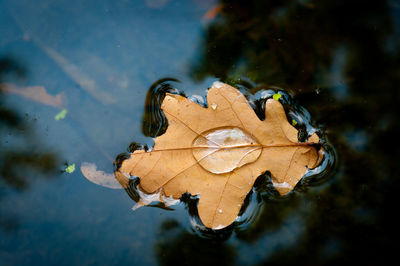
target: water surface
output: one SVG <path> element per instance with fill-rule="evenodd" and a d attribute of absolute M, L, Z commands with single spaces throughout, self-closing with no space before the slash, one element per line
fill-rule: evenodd
<path fill-rule="evenodd" d="M 397 0 L 355 1 L 225 1 L 206 0 L 88 1 L 52 1 L 2 0 L 0 6 L 0 151 L 0 265 L 83 264 L 112 264 L 168 265 L 183 261 L 187 264 L 202 265 L 210 262 L 231 265 L 259 265 L 271 263 L 296 264 L 332 264 L 340 262 L 379 264 L 396 259 L 397 227 L 395 216 L 397 210 L 399 145 L 395 139 L 399 131 L 398 110 L 400 75 L 400 4 Z M 262 110 L 262 91 L 275 90 L 287 95 L 287 113 L 307 132 L 314 128 L 319 130 L 334 149 L 338 158 L 331 176 L 306 178 L 287 196 L 278 198 L 267 178 L 257 184 L 248 199 L 248 210 L 256 216 L 247 218 L 252 221 L 216 237 L 205 237 L 192 228 L 190 201 L 176 205 L 173 211 L 148 207 L 131 211 L 134 201 L 123 191 L 97 186 L 84 178 L 79 168 L 83 162 L 90 162 L 106 173 L 113 173 L 113 160 L 133 142 L 151 146 L 153 142 L 149 133 L 166 130 L 145 127 L 146 95 L 153 82 L 170 77 L 179 80 L 178 89 L 200 102 L 208 87 L 216 80 L 234 84 L 247 92 L 256 110 Z M 77 170 L 70 174 L 62 171 L 74 162 Z M 37 86 L 33 93 L 23 93 L 17 89 Z M 55 120 L 55 116 L 64 109 L 68 110 L 64 119 Z"/>

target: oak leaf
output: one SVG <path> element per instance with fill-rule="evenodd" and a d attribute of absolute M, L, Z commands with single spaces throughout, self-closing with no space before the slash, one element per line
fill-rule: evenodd
<path fill-rule="evenodd" d="M 199 195 L 198 212 L 202 222 L 207 228 L 220 229 L 231 224 L 236 218 L 247 195 L 258 177 L 266 171 L 270 171 L 273 184 L 280 194 L 286 194 L 293 188 L 306 172 L 308 168 L 314 168 L 319 164 L 323 156 L 315 147 L 320 140 L 315 133 L 305 143 L 298 142 L 298 132 L 287 120 L 284 109 L 279 101 L 272 99 L 267 100 L 265 104 L 265 121 L 260 120 L 243 95 L 237 89 L 220 82 L 215 82 L 209 91 L 207 97 L 208 107 L 204 108 L 182 96 L 171 94 L 165 96 L 161 107 L 168 121 L 168 127 L 165 133 L 155 139 L 155 144 L 152 151 L 137 150 L 126 159 L 115 173 L 116 177 L 126 189 L 129 176 L 138 176 L 140 180 L 140 189 L 148 193 L 159 193 L 164 196 L 178 199 L 185 193 Z"/>

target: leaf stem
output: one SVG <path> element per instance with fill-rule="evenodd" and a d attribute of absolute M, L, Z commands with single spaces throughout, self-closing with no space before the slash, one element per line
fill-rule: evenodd
<path fill-rule="evenodd" d="M 250 147 L 256 147 L 254 148 L 260 147 L 264 148 L 285 147 L 295 147 L 302 146 L 306 147 L 318 145 L 318 143 L 310 142 L 304 142 L 300 143 L 296 143 L 278 144 L 268 144 L 270 145 L 254 144 L 235 145 L 229 146 L 200 146 L 190 147 L 174 148 L 158 149 L 154 149 L 148 152 L 155 152 L 174 151 L 185 150 L 204 149 L 212 149 L 219 150 L 230 149 L 234 149 Z"/>

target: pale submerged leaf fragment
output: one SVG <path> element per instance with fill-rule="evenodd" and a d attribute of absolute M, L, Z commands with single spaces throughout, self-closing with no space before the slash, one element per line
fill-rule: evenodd
<path fill-rule="evenodd" d="M 121 189 L 123 188 L 119 182 L 117 180 L 114 175 L 114 174 L 105 173 L 104 171 L 97 170 L 97 166 L 93 163 L 83 162 L 80 168 L 83 175 L 90 181 L 98 185 L 109 188 L 116 189 Z"/>

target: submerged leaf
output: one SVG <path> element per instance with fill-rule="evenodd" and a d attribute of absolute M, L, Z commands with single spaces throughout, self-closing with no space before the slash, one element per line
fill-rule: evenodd
<path fill-rule="evenodd" d="M 158 193 L 164 196 L 178 199 L 184 194 L 199 195 L 198 212 L 201 220 L 206 227 L 214 229 L 221 229 L 231 224 L 237 216 L 245 198 L 251 189 L 257 177 L 267 171 L 271 173 L 273 184 L 280 194 L 285 194 L 292 190 L 308 169 L 316 167 L 322 159 L 323 152 L 319 153 L 315 146 L 320 141 L 316 134 L 312 135 L 307 142 L 300 143 L 297 138 L 298 132 L 287 120 L 283 106 L 276 99 L 269 99 L 265 104 L 265 121 L 260 121 L 244 96 L 237 89 L 220 82 L 215 82 L 208 92 L 207 99 L 209 108 L 205 108 L 181 96 L 167 93 L 161 107 L 168 121 L 168 128 L 164 134 L 156 138 L 153 150 L 149 151 L 137 150 L 131 154 L 130 158 L 126 159 L 115 173 L 117 179 L 126 188 L 130 176 L 137 176 L 141 179 L 138 188 L 149 194 Z"/>
<path fill-rule="evenodd" d="M 0 90 L 6 93 L 10 93 L 22 96 L 22 97 L 50 106 L 57 107 L 61 108 L 65 104 L 65 100 L 64 93 L 60 93 L 54 96 L 49 94 L 43 86 L 38 86 L 18 87 L 10 83 L 2 83 L 0 86 Z"/>
<path fill-rule="evenodd" d="M 93 163 L 83 162 L 80 168 L 83 175 L 90 181 L 96 184 L 106 187 L 114 189 L 122 189 L 122 187 L 113 174 L 106 173 L 103 171 L 97 170 L 97 166 Z"/>

